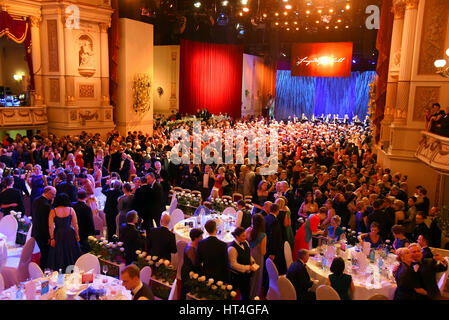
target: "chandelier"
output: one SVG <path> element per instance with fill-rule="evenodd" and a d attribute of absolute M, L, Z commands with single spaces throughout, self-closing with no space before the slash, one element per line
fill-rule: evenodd
<path fill-rule="evenodd" d="M 437 69 L 436 73 L 443 77 L 448 78 L 449 78 L 449 66 L 445 66 L 447 65 L 447 61 L 444 59 L 438 59 L 440 60 L 435 60 L 434 65 Z M 449 47 L 446 51 L 446 55 L 449 56 Z"/>

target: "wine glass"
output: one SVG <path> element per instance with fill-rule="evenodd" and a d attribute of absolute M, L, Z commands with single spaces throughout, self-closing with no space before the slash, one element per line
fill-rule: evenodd
<path fill-rule="evenodd" d="M 45 268 L 44 271 L 45 277 L 48 278 L 50 276 L 51 272 L 50 268 Z"/>
<path fill-rule="evenodd" d="M 105 277 L 108 271 L 108 267 L 105 263 L 102 267 L 102 272 L 104 273 Z"/>

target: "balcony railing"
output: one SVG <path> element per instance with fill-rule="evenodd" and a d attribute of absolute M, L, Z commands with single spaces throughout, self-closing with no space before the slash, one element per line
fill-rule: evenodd
<path fill-rule="evenodd" d="M 46 106 L 39 106 L 37 107 L 0 107 L 0 127 L 23 127 L 38 126 L 47 125 L 48 123 L 47 113 Z"/>
<path fill-rule="evenodd" d="M 417 158 L 441 173 L 449 174 L 449 138 L 441 136 L 428 132 L 422 131 L 422 137 L 415 155 Z"/>

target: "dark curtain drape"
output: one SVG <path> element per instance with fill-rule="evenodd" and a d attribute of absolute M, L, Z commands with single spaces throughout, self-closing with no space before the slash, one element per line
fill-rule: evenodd
<path fill-rule="evenodd" d="M 350 78 L 338 77 L 299 77 L 291 76 L 291 70 L 277 70 L 275 117 L 279 120 L 286 119 L 290 116 L 294 116 L 301 117 L 303 113 L 309 118 L 313 115 L 318 116 L 331 114 L 332 116 L 337 113 L 341 119 L 347 114 L 350 119 L 356 114 L 362 122 L 367 115 L 369 98 L 369 84 L 375 75 L 375 71 L 359 72 L 352 72 Z"/>
<path fill-rule="evenodd" d="M 237 118 L 241 116 L 242 79 L 243 67 L 243 46 L 226 44 L 216 44 L 182 40 L 181 43 L 180 74 L 180 113 L 196 114 L 196 109 L 206 107 L 212 114 L 225 113 Z"/>
<path fill-rule="evenodd" d="M 111 17 L 111 26 L 108 31 L 108 35 L 109 39 L 108 43 L 109 45 L 109 62 L 110 84 L 110 99 L 111 105 L 115 107 L 117 104 L 118 78 L 119 49 L 120 45 L 119 28 L 119 7 L 118 0 L 112 0 L 111 3 L 112 8 L 114 11 Z"/>
<path fill-rule="evenodd" d="M 376 108 L 373 122 L 376 127 L 376 134 L 375 139 L 377 143 L 380 138 L 380 131 L 381 121 L 383 120 L 386 101 L 386 95 L 388 76 L 389 65 L 391 44 L 394 15 L 392 12 L 392 0 L 383 0 L 380 21 L 380 28 L 378 32 L 376 46 L 379 52 L 377 64 L 377 69 L 378 79 L 376 91 Z"/>
<path fill-rule="evenodd" d="M 0 11 L 0 37 L 5 36 L 17 43 L 21 44 L 23 43 L 25 48 L 26 58 L 29 69 L 30 79 L 30 89 L 34 91 L 34 80 L 31 49 L 32 51 L 31 42 L 31 32 L 30 27 L 31 25 L 29 17 L 27 20 L 19 19 L 15 18 L 11 16 L 5 11 Z"/>

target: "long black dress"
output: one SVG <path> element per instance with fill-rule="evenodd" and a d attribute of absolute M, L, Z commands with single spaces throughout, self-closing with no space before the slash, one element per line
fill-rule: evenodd
<path fill-rule="evenodd" d="M 55 243 L 55 247 L 50 246 L 47 266 L 52 270 L 57 270 L 62 269 L 63 273 L 68 266 L 75 265 L 76 260 L 81 256 L 81 252 L 79 244 L 76 240 L 76 235 L 74 230 L 71 226 L 71 215 L 62 218 L 55 216 L 54 220 L 55 228 L 54 235 Z"/>

